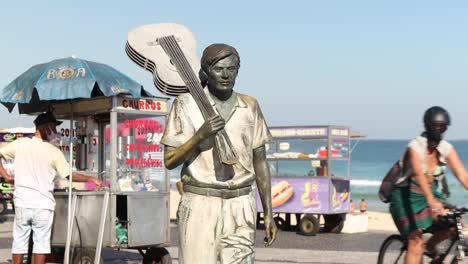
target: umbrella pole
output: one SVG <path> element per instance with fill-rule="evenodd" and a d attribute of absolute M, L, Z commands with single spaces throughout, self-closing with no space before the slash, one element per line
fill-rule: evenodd
<path fill-rule="evenodd" d="M 73 112 L 73 102 L 71 102 L 71 109 L 70 132 L 70 139 L 69 143 L 70 147 L 70 153 L 69 160 L 70 158 L 69 165 L 70 163 L 69 183 L 68 192 L 69 196 L 68 201 L 68 214 L 67 221 L 68 219 L 67 231 L 67 235 L 65 251 L 64 258 L 64 264 L 68 264 L 70 260 L 71 235 L 72 235 L 73 220 L 71 218 L 74 213 L 72 213 L 72 187 L 73 177 L 72 179 L 73 171 L 73 148 L 74 128 L 73 123 L 74 119 Z"/>

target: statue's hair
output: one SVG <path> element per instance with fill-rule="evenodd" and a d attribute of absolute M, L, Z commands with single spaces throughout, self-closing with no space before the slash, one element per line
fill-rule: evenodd
<path fill-rule="evenodd" d="M 229 45 L 220 43 L 216 43 L 207 47 L 204 51 L 201 60 L 201 68 L 199 74 L 202 86 L 206 86 L 208 79 L 207 74 L 209 67 L 215 64 L 219 61 L 229 56 L 234 55 L 237 59 L 237 63 L 238 69 L 240 66 L 240 57 L 236 49 Z"/>

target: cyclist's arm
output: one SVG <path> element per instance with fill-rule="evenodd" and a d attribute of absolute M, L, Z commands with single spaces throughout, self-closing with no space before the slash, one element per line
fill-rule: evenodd
<path fill-rule="evenodd" d="M 447 158 L 447 164 L 453 173 L 459 181 L 464 187 L 466 189 L 468 189 L 468 174 L 456 151 L 453 147 L 449 153 L 449 154 Z"/>
<path fill-rule="evenodd" d="M 426 176 L 423 171 L 421 164 L 421 160 L 418 154 L 412 148 L 408 148 L 409 159 L 414 172 L 414 178 L 422 190 L 423 194 L 432 210 L 442 210 L 442 205 L 435 197 L 431 189 Z"/>

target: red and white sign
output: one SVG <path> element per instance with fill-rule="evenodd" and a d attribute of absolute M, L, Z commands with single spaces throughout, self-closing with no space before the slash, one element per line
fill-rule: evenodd
<path fill-rule="evenodd" d="M 131 110 L 135 110 L 149 112 L 163 112 L 163 113 L 167 112 L 167 102 L 165 101 L 149 99 L 139 99 L 123 98 L 119 98 L 117 108 L 120 109 Z"/>

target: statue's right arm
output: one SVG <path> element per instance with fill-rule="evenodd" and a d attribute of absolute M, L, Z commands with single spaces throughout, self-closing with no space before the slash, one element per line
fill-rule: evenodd
<path fill-rule="evenodd" d="M 206 120 L 197 132 L 187 141 L 183 144 L 177 147 L 166 146 L 164 157 L 165 165 L 167 169 L 171 170 L 182 164 L 191 156 L 193 152 L 200 143 L 204 140 L 213 135 L 223 128 L 224 128 L 225 122 L 218 114 Z"/>
<path fill-rule="evenodd" d="M 164 155 L 164 159 L 165 165 L 167 169 L 171 170 L 175 168 L 185 162 L 195 149 L 200 140 L 195 134 L 194 136 L 185 143 L 182 145 L 176 148 L 168 146 L 166 146 Z"/>

